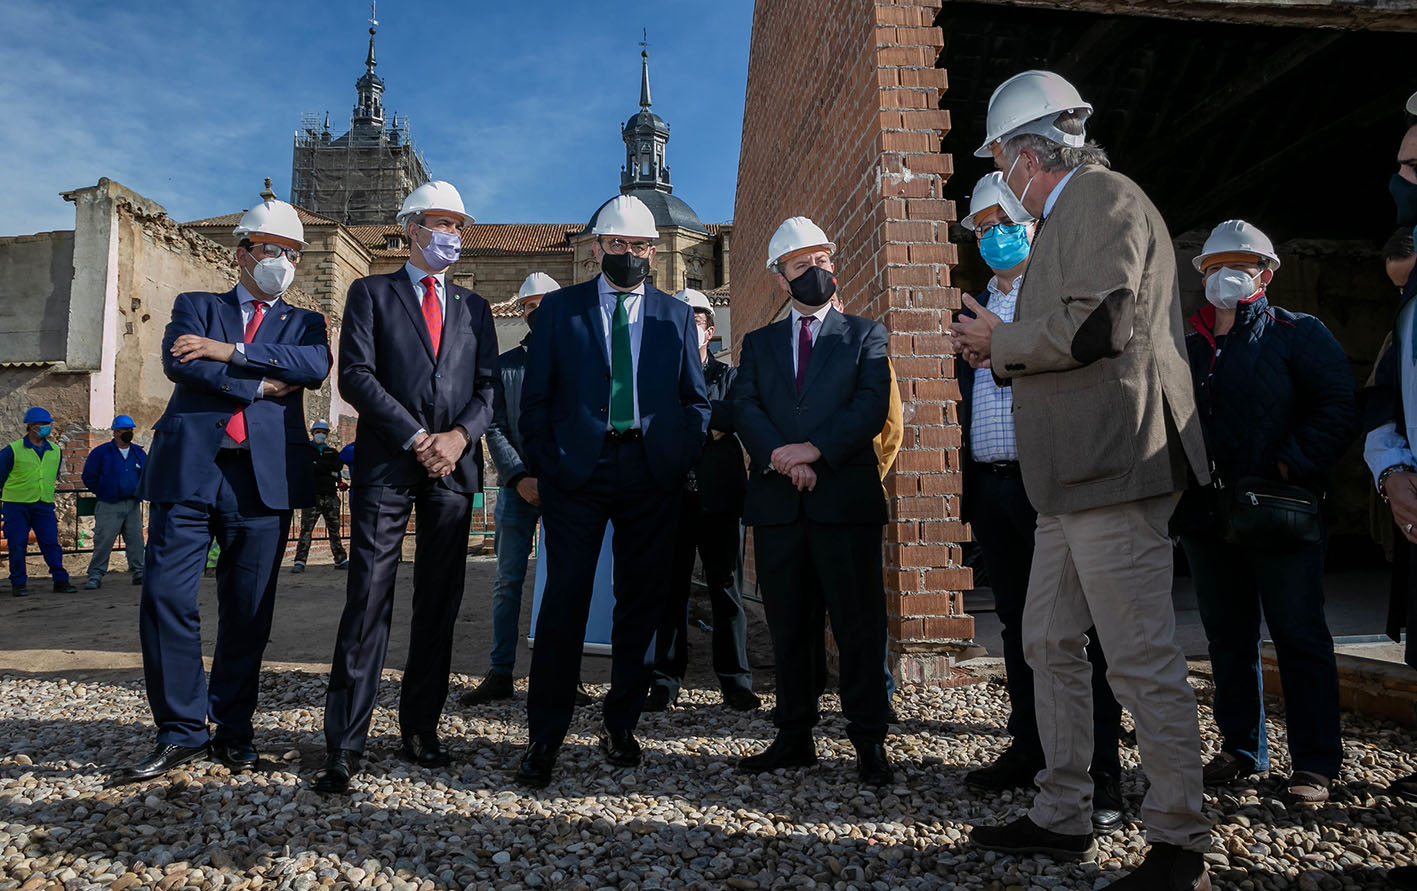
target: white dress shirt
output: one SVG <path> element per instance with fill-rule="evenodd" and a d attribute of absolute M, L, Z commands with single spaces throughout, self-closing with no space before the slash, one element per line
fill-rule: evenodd
<path fill-rule="evenodd" d="M 813 320 L 808 323 L 808 328 L 811 341 L 814 346 L 823 324 L 827 316 L 834 308 L 829 300 L 821 308 L 806 317 L 794 307 L 790 310 L 790 340 L 793 372 L 796 376 L 798 369 L 798 342 L 801 326 L 800 320 L 805 317 Z"/>
<path fill-rule="evenodd" d="M 625 305 L 629 320 L 629 328 L 632 368 L 634 415 L 633 430 L 642 428 L 638 391 L 638 368 L 643 329 L 643 310 L 645 287 L 643 281 L 625 297 Z M 600 310 L 607 360 L 613 356 L 612 339 L 613 318 L 621 292 L 611 287 L 602 273 L 597 279 Z M 607 429 L 611 429 L 608 422 Z"/>

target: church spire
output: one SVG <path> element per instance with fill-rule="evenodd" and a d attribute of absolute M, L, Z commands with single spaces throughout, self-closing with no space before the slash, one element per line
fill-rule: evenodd
<path fill-rule="evenodd" d="M 375 38 L 378 22 L 375 16 L 375 3 L 371 1 L 371 10 L 369 34 L 369 45 L 366 60 L 366 72 L 356 83 L 358 101 L 353 113 L 353 123 L 357 129 L 361 125 L 381 128 L 384 121 L 384 113 L 381 99 L 384 86 L 382 79 L 375 73 L 376 62 L 375 53 Z"/>
<path fill-rule="evenodd" d="M 648 43 L 646 29 L 641 43 L 642 49 L 642 76 L 640 104 L 642 110 L 647 110 L 652 106 L 649 82 L 648 56 L 647 49 Z"/>
<path fill-rule="evenodd" d="M 642 70 L 640 100 L 640 110 L 627 121 L 622 131 L 622 137 L 626 145 L 626 161 L 622 173 L 621 192 L 625 193 L 638 189 L 649 189 L 669 193 L 672 189 L 666 157 L 666 146 L 669 136 L 669 126 L 651 110 L 647 33 L 640 43 L 642 47 Z"/>

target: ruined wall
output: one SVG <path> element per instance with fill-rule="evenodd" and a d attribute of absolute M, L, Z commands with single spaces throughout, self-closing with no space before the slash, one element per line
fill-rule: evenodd
<path fill-rule="evenodd" d="M 951 682 L 953 655 L 973 633 L 973 622 L 963 611 L 962 591 L 972 586 L 971 572 L 960 565 L 960 547 L 969 531 L 958 519 L 960 433 L 953 411 L 959 392 L 943 329 L 950 312 L 960 306 L 950 268 L 957 258 L 947 232 L 956 210 L 942 191 L 952 169 L 951 157 L 938 151 L 950 117 L 937 107 L 947 74 L 933 67 L 944 39 L 932 26 L 940 1 L 781 0 L 755 8 L 734 224 L 738 273 L 732 280 L 735 352 L 744 334 L 773 320 L 786 300 L 763 269 L 769 237 L 780 221 L 797 213 L 812 217 L 837 243 L 836 262 L 841 292 L 850 312 L 881 320 L 890 332 L 890 350 L 905 405 L 905 444 L 887 482 L 891 519 L 886 531 L 886 587 L 893 670 L 905 681 Z"/>
<path fill-rule="evenodd" d="M 31 235 L 0 239 L 0 363 L 39 362 L 55 362 L 64 360 L 68 320 L 69 290 L 72 277 L 74 232 L 48 232 Z"/>

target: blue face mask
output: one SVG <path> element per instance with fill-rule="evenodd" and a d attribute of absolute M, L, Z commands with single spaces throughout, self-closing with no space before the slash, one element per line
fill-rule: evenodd
<path fill-rule="evenodd" d="M 52 431 L 52 426 L 46 424 L 38 428 L 38 433 L 41 438 L 48 438 Z"/>
<path fill-rule="evenodd" d="M 440 269 L 449 267 L 458 261 L 462 247 L 462 242 L 460 234 L 429 229 L 419 226 L 430 233 L 429 245 L 421 248 L 424 258 L 430 265 Z"/>
<path fill-rule="evenodd" d="M 1026 259 L 1029 253 L 1030 245 L 1026 226 L 1022 224 L 997 224 L 990 228 L 979 240 L 979 249 L 984 260 L 988 266 L 997 271 L 1012 269 Z"/>

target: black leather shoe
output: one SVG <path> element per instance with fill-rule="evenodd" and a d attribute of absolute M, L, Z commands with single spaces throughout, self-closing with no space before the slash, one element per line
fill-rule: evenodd
<path fill-rule="evenodd" d="M 513 697 L 513 679 L 510 673 L 495 671 L 489 671 L 475 688 L 465 693 L 460 697 L 459 702 L 465 706 L 474 706 L 493 701 L 507 699 Z"/>
<path fill-rule="evenodd" d="M 220 740 L 211 743 L 211 757 L 234 771 L 240 771 L 251 770 L 257 766 L 259 759 L 258 753 L 249 741 Z"/>
<path fill-rule="evenodd" d="M 893 781 L 894 773 L 884 746 L 880 742 L 856 746 L 858 762 L 857 767 L 859 779 L 864 784 L 872 786 L 887 786 Z"/>
<path fill-rule="evenodd" d="M 1122 827 L 1125 819 L 1125 807 L 1121 793 L 1119 777 L 1109 773 L 1098 771 L 1091 773 L 1094 784 L 1092 822 L 1094 832 L 1100 834 L 1109 834 Z"/>
<path fill-rule="evenodd" d="M 641 762 L 641 748 L 632 731 L 627 729 L 613 730 L 602 723 L 598 732 L 599 745 L 608 762 L 615 766 L 624 767 L 635 767 Z"/>
<path fill-rule="evenodd" d="M 352 750 L 339 749 L 328 753 L 324 766 L 315 774 L 311 785 L 314 791 L 329 794 L 341 794 L 347 792 L 350 780 L 357 773 L 361 760 L 361 754 Z"/>
<path fill-rule="evenodd" d="M 808 767 L 814 766 L 817 762 L 814 738 L 809 734 L 793 734 L 780 732 L 769 747 L 761 753 L 741 759 L 737 766 L 740 771 L 755 773 L 767 772 L 781 768 Z"/>
<path fill-rule="evenodd" d="M 524 785 L 536 788 L 545 787 L 551 780 L 556 761 L 558 747 L 545 743 L 532 742 L 528 745 L 524 751 L 515 776 L 517 781 Z"/>
<path fill-rule="evenodd" d="M 596 700 L 585 688 L 583 684 L 578 684 L 576 689 L 575 698 L 575 706 L 580 707 L 587 706 L 593 704 Z"/>
<path fill-rule="evenodd" d="M 451 758 L 434 731 L 421 731 L 402 734 L 402 745 L 401 750 L 404 758 L 422 767 L 431 768 L 445 767 L 451 764 Z"/>
<path fill-rule="evenodd" d="M 723 702 L 731 709 L 738 711 L 752 711 L 758 709 L 761 704 L 761 699 L 749 689 L 738 687 L 730 687 L 723 690 Z"/>
<path fill-rule="evenodd" d="M 1078 860 L 1093 860 L 1097 853 L 1097 845 L 1091 833 L 1077 835 L 1057 833 L 1037 826 L 1026 814 L 1010 823 L 1000 826 L 977 826 L 970 833 L 971 840 L 976 847 L 986 850 L 1012 854 L 1046 854 L 1057 859 Z M 1159 886 L 1154 887 L 1148 886 L 1149 891 L 1159 891 Z"/>
<path fill-rule="evenodd" d="M 1040 760 L 1024 754 L 1017 746 L 1010 746 L 991 764 L 966 774 L 964 778 L 966 785 L 976 789 L 987 791 L 1001 791 L 1019 788 L 1029 788 L 1035 786 L 1035 776 L 1043 766 Z"/>
<path fill-rule="evenodd" d="M 76 593 L 78 589 L 68 580 L 62 581 L 57 580 L 53 582 L 53 591 L 57 593 Z"/>
<path fill-rule="evenodd" d="M 141 781 L 158 777 L 178 767 L 207 756 L 209 749 L 208 745 L 188 747 L 165 744 L 159 744 L 151 752 L 147 758 L 133 766 L 122 768 L 115 772 L 110 781 L 110 785 L 114 785 Z"/>
<path fill-rule="evenodd" d="M 27 586 L 12 584 L 12 596 L 17 597 L 24 597 L 28 596 Z"/>
<path fill-rule="evenodd" d="M 667 686 L 659 684 L 653 684 L 650 689 L 643 706 L 643 712 L 659 712 L 666 711 L 677 698 L 677 692 L 673 696 Z"/>
<path fill-rule="evenodd" d="M 1142 864 L 1127 876 L 1105 887 L 1114 891 L 1211 891 L 1212 887 L 1202 853 L 1184 850 L 1169 844 L 1157 843 L 1152 845 Z"/>

